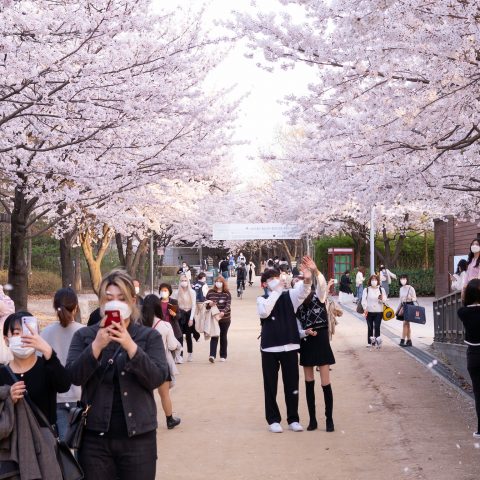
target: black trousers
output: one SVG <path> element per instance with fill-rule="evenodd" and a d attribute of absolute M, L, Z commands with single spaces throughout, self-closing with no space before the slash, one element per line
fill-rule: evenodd
<path fill-rule="evenodd" d="M 265 414 L 268 424 L 277 423 L 281 423 L 281 416 L 276 399 L 277 395 L 279 369 L 281 368 L 284 388 L 284 393 L 287 410 L 287 423 L 299 422 L 298 408 L 299 398 L 299 385 L 298 350 L 286 352 L 261 352 L 262 358 L 262 368 L 264 384 L 265 408 Z"/>
<path fill-rule="evenodd" d="M 156 470 L 157 451 L 156 430 L 142 435 L 131 437 L 123 436 L 118 438 L 106 436 L 101 436 L 92 432 L 87 432 L 84 436 L 79 454 L 79 461 L 84 471 L 84 480 L 133 480 L 137 479 L 148 480 L 155 480 Z"/>
<path fill-rule="evenodd" d="M 210 356 L 216 358 L 218 343 L 220 339 L 220 358 L 226 359 L 227 357 L 228 340 L 227 338 L 228 330 L 231 324 L 231 321 L 219 321 L 220 337 L 212 337 L 210 340 Z"/>
<path fill-rule="evenodd" d="M 467 368 L 471 378 L 472 382 L 473 390 L 474 394 L 476 411 L 477 415 L 477 432 L 480 432 L 480 347 L 468 346 L 467 351 Z"/>
<path fill-rule="evenodd" d="M 383 318 L 383 312 L 369 312 L 366 318 L 368 329 L 368 344 L 372 343 L 371 342 L 370 338 L 371 336 L 380 337 L 380 332 L 381 322 Z"/>
<path fill-rule="evenodd" d="M 190 318 L 191 311 L 186 311 L 180 310 L 180 324 L 182 332 L 182 337 L 178 339 L 183 347 L 183 335 L 185 335 L 186 344 L 188 353 L 193 353 L 193 343 L 192 336 L 195 337 L 196 341 L 200 338 L 200 334 L 196 331 L 195 326 L 195 320 L 191 327 L 188 325 Z"/>

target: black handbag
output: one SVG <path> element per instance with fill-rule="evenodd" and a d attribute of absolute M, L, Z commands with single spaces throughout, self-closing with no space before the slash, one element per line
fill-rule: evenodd
<path fill-rule="evenodd" d="M 90 409 L 97 390 L 103 381 L 110 366 L 112 366 L 116 357 L 122 347 L 118 346 L 112 357 L 108 362 L 104 370 L 97 386 L 91 395 L 91 401 L 87 401 L 86 405 L 81 402 L 77 402 L 77 406 L 70 409 L 69 423 L 65 437 L 65 442 L 69 448 L 76 450 L 80 448 L 82 441 L 84 432 L 86 425 L 88 413 Z"/>
<path fill-rule="evenodd" d="M 360 301 L 359 299 L 357 302 L 356 312 L 360 314 L 364 314 L 364 310 L 361 299 Z"/>
<path fill-rule="evenodd" d="M 58 463 L 64 480 L 84 480 L 84 474 L 82 469 L 72 452 L 65 442 L 61 441 L 60 440 L 56 431 L 49 422 L 49 421 L 41 410 L 36 405 L 28 394 L 28 392 L 25 392 L 24 398 L 32 410 L 37 420 L 39 427 L 46 433 L 53 435 L 55 442 L 55 451 Z M 8 365 L 6 368 L 15 383 L 18 382 L 18 378 Z"/>

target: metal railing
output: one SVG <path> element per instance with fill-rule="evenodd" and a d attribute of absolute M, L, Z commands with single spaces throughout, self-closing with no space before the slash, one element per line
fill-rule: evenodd
<path fill-rule="evenodd" d="M 434 335 L 434 342 L 441 342 L 457 344 L 463 343 L 464 337 L 464 330 L 463 325 L 457 314 L 458 310 L 462 305 L 461 296 L 461 292 L 455 292 L 443 297 L 436 299 L 433 304 L 434 322 L 434 326 L 435 330 Z"/>

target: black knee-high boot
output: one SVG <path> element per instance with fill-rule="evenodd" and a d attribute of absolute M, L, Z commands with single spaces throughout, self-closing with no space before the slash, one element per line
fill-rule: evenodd
<path fill-rule="evenodd" d="M 317 429 L 316 411 L 315 402 L 315 391 L 314 389 L 315 385 L 315 381 L 305 381 L 306 391 L 306 395 L 308 410 L 310 418 L 309 424 L 306 430 L 311 431 Z"/>
<path fill-rule="evenodd" d="M 326 432 L 334 432 L 333 411 L 333 394 L 331 384 L 322 387 L 324 395 L 325 406 L 326 428 Z"/>

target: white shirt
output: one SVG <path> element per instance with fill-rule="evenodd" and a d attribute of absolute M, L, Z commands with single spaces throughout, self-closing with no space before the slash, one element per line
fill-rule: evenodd
<path fill-rule="evenodd" d="M 383 284 L 383 282 L 388 282 L 388 284 L 391 284 L 392 277 L 393 279 L 397 279 L 397 276 L 388 269 L 386 269 L 381 271 L 380 272 L 380 280 Z"/>
<path fill-rule="evenodd" d="M 463 271 L 459 274 L 454 274 L 453 277 L 451 287 L 452 287 L 452 291 L 462 291 L 465 285 L 465 281 L 467 276 L 467 271 Z"/>
<path fill-rule="evenodd" d="M 413 302 L 417 301 L 417 298 L 415 290 L 412 286 L 408 285 L 405 285 L 400 288 L 399 296 L 400 300 L 400 302 Z"/>
<path fill-rule="evenodd" d="M 257 311 L 261 319 L 264 319 L 269 317 L 277 301 L 280 297 L 283 291 L 281 290 L 270 291 L 268 298 L 260 297 L 257 298 Z M 293 306 L 295 314 L 297 312 L 298 308 L 309 294 L 311 290 L 311 284 L 306 284 L 302 281 L 298 281 L 295 287 L 288 290 Z M 265 352 L 286 352 L 300 349 L 300 344 L 287 344 L 287 345 L 271 347 L 261 350 Z"/>
<path fill-rule="evenodd" d="M 385 290 L 381 287 L 382 301 L 379 300 L 380 291 L 380 287 L 374 287 L 370 286 L 364 289 L 362 297 L 362 306 L 366 312 L 376 313 L 383 312 L 384 303 L 386 302 L 387 298 Z"/>
<path fill-rule="evenodd" d="M 358 271 L 356 275 L 356 280 L 355 280 L 357 288 L 362 285 L 365 280 L 365 277 L 361 271 Z"/>

